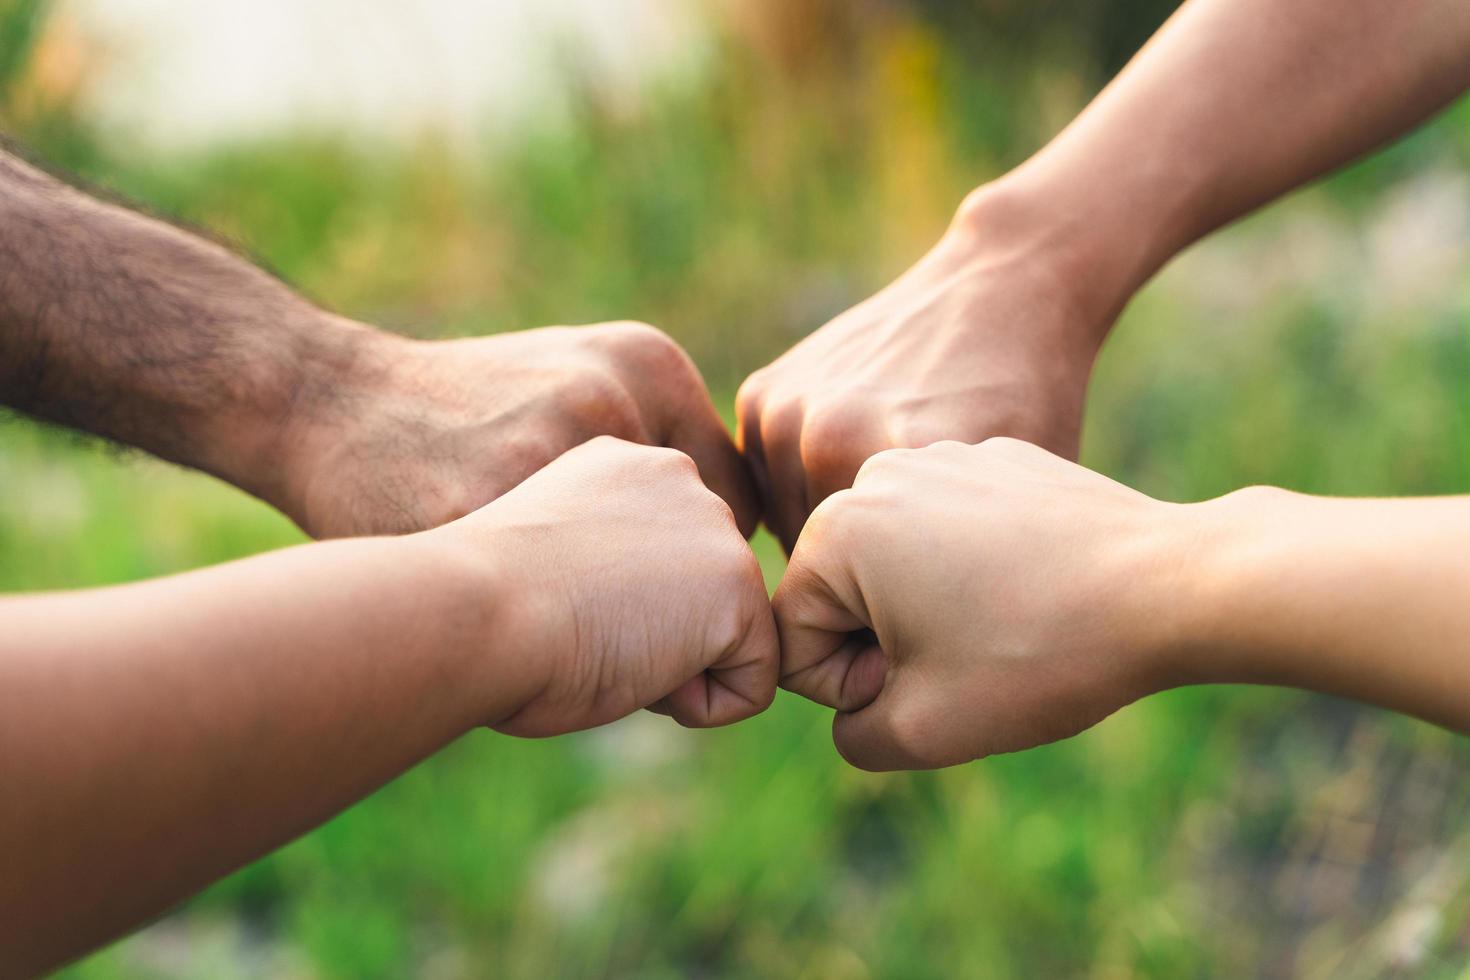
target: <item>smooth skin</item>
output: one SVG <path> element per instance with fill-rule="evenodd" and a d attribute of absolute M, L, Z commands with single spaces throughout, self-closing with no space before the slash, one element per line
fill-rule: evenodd
<path fill-rule="evenodd" d="M 78 191 L 11 155 L 0 153 L 0 405 L 105 437 L 220 477 L 276 506 L 316 538 L 412 532 L 456 519 L 491 501 L 570 448 L 599 435 L 679 449 L 695 460 L 707 484 L 727 501 L 746 534 L 758 523 L 758 502 L 747 471 L 693 364 L 677 344 L 652 326 L 629 322 L 541 329 L 467 340 L 415 342 L 321 310 L 217 243 Z"/>
<path fill-rule="evenodd" d="M 1334 500 L 1257 487 L 1193 505 L 1160 502 L 1030 444 L 999 437 L 975 446 L 945 441 L 920 450 L 887 450 L 865 462 L 852 488 L 830 496 L 812 514 L 773 602 L 782 644 L 782 686 L 836 710 L 833 733 L 837 748 L 850 763 L 868 770 L 936 768 L 1039 745 L 1076 734 L 1144 695 L 1188 683 L 1257 683 L 1299 687 L 1379 704 L 1470 735 L 1470 563 L 1470 498 Z"/>
<path fill-rule="evenodd" d="M 703 486 L 687 455 L 601 437 L 566 454 L 496 502 L 442 528 L 411 535 L 313 544 L 156 581 L 97 590 L 0 598 L 0 779 L 6 801 L 0 813 L 0 976 L 21 976 L 50 969 L 143 922 L 212 881 L 311 828 L 478 725 L 517 736 L 548 736 L 598 726 L 650 705 L 692 727 L 730 724 L 764 710 L 774 694 L 779 659 L 772 616 L 757 563 L 726 504 Z"/>
<path fill-rule="evenodd" d="M 809 513 L 828 495 L 850 485 L 860 465 L 875 452 L 951 439 L 972 443 L 997 435 L 1021 438 L 1075 459 L 1088 380 L 1099 346 L 1134 293 L 1181 249 L 1234 219 L 1411 129 L 1470 86 L 1470 5 L 1458 0 L 1189 0 L 1073 123 L 1018 169 L 971 193 L 934 249 L 882 291 L 823 326 L 745 382 L 737 396 L 738 438 L 764 488 L 766 522 L 789 551 Z"/>

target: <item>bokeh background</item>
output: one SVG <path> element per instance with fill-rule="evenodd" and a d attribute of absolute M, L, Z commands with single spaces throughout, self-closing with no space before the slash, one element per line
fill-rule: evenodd
<path fill-rule="evenodd" d="M 72 978 L 273 977 L 771 977 L 775 978 L 1465 976 L 1470 934 L 1470 743 L 1425 725 L 1329 699 L 1266 689 L 1212 687 L 1155 696 L 1067 743 L 937 773 L 872 776 L 848 769 L 830 747 L 827 712 L 784 694 L 764 716 L 729 730 L 692 734 L 650 715 L 585 735 L 538 743 L 474 734 L 306 837 L 226 880 L 155 925 L 68 970 Z M 904 268 L 939 234 L 964 192 L 1018 162 L 1060 128 L 1166 17 L 1171 4 L 1133 0 L 500 0 L 493 2 L 358 0 L 0 0 L 0 129 L 78 177 L 232 240 L 324 305 L 414 336 L 453 336 L 628 316 L 660 324 L 690 349 L 724 407 L 745 375 Z M 1470 106 L 1461 105 L 1412 138 L 1191 250 L 1138 297 L 1105 351 L 1092 390 L 1084 462 L 1159 497 L 1191 501 L 1257 481 L 1337 495 L 1470 492 Z M 297 542 L 301 535 L 271 510 L 209 479 L 15 418 L 0 423 L 0 589 L 91 586 L 175 572 Z M 781 573 L 777 549 L 757 539 L 771 582 Z"/>

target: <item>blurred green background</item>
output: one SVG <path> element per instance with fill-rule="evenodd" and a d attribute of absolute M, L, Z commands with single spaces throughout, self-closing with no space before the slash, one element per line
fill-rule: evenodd
<path fill-rule="evenodd" d="M 873 776 L 846 768 L 830 746 L 828 712 L 783 694 L 764 716 L 729 730 L 692 734 L 650 715 L 586 735 L 536 743 L 476 733 L 306 837 L 226 880 L 167 918 L 67 971 L 71 977 L 875 977 L 1465 976 L 1470 935 L 1470 743 L 1432 727 L 1332 700 L 1266 689 L 1213 688 L 1158 695 L 1066 743 L 938 773 Z M 660 324 L 691 350 L 723 406 L 746 374 L 904 268 L 937 236 L 965 191 L 1022 159 L 1066 122 L 1166 15 L 1167 3 L 690 1 L 705 26 L 696 66 L 617 98 L 567 56 L 556 108 L 470 146 L 433 131 L 378 141 L 305 124 L 158 153 L 107 130 L 87 108 L 107 48 L 87 41 L 75 14 L 36 0 L 0 0 L 0 127 L 42 158 L 152 209 L 228 237 L 325 305 L 412 335 L 449 336 L 628 316 Z M 1335 495 L 1470 491 L 1470 106 L 1461 105 L 1412 138 L 1222 234 L 1176 261 L 1128 310 L 1094 378 L 1083 461 L 1155 496 L 1189 501 L 1258 481 Z M 285 519 L 215 481 L 16 419 L 0 423 L 0 589 L 94 586 L 194 568 L 301 540 Z M 764 537 L 756 542 L 774 583 L 781 559 Z"/>

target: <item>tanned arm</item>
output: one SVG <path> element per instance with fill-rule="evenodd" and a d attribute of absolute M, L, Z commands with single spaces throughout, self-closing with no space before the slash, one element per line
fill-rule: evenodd
<path fill-rule="evenodd" d="M 0 153 L 0 403 L 40 418 L 91 432 L 216 475 L 277 506 L 317 537 L 413 531 L 461 516 L 502 494 L 567 449 L 601 434 L 681 449 L 695 459 L 710 486 L 727 500 L 747 531 L 756 523 L 757 507 L 746 471 L 691 361 L 667 336 L 643 324 L 620 322 L 584 328 L 551 328 L 467 341 L 415 342 L 325 312 L 218 244 L 78 191 L 10 155 Z"/>
<path fill-rule="evenodd" d="M 814 514 L 773 601 L 782 641 L 783 686 L 835 708 L 834 739 L 845 758 L 866 769 L 931 768 L 1027 748 L 1076 734 L 1132 701 L 1168 687 L 1202 682 L 1288 685 L 1362 700 L 1470 734 L 1470 498 L 1331 499 L 1254 487 L 1198 504 L 1162 503 L 1027 443 L 994 438 L 975 446 L 950 442 L 879 454 L 865 464 L 852 488 L 830 498 Z"/>

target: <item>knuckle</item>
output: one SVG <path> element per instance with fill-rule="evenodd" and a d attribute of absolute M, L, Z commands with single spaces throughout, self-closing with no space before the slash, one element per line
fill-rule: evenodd
<path fill-rule="evenodd" d="M 661 475 L 668 477 L 676 477 L 681 479 L 692 477 L 697 481 L 699 476 L 697 466 L 692 458 L 680 450 L 662 446 L 641 447 L 646 455 L 649 466 Z"/>
<path fill-rule="evenodd" d="M 871 455 L 862 464 L 855 475 L 854 486 L 878 477 L 891 475 L 896 471 L 901 471 L 913 457 L 916 450 L 900 448 L 890 448 Z"/>
<path fill-rule="evenodd" d="M 742 418 L 748 415 L 758 415 L 761 411 L 767 388 L 765 369 L 762 369 L 748 376 L 738 389 L 735 400 L 736 414 Z"/>
<path fill-rule="evenodd" d="M 583 447 L 605 457 L 603 465 L 611 469 L 615 467 L 627 480 L 632 480 L 639 474 L 657 479 L 664 479 L 677 470 L 677 457 L 684 455 L 674 450 L 627 440 L 604 434 L 588 440 Z"/>
<path fill-rule="evenodd" d="M 593 437 L 582 444 L 582 452 L 619 455 L 638 449 L 635 445 L 617 437 L 604 433 Z"/>
<path fill-rule="evenodd" d="M 760 420 L 760 436 L 768 451 L 773 447 L 779 446 L 791 450 L 798 450 L 805 409 L 800 400 L 788 400 L 774 403 L 769 402 L 764 406 Z"/>
<path fill-rule="evenodd" d="M 863 437 L 868 430 L 866 411 L 860 407 L 848 403 L 822 406 L 807 411 L 803 420 L 801 435 L 801 449 L 803 460 L 809 470 L 830 471 L 854 466 L 853 456 L 863 450 Z"/>
<path fill-rule="evenodd" d="M 944 439 L 932 443 L 926 447 L 931 453 L 949 455 L 968 450 L 973 448 L 968 444 L 956 439 Z"/>
<path fill-rule="evenodd" d="M 596 325 L 593 329 L 612 342 L 635 346 L 658 342 L 667 337 L 659 329 L 645 322 L 633 320 L 618 320 Z"/>
<path fill-rule="evenodd" d="M 701 501 L 700 506 L 702 515 L 712 528 L 724 535 L 732 552 L 738 554 L 734 547 L 738 545 L 745 550 L 749 550 L 742 535 L 738 531 L 738 525 L 733 511 L 730 506 L 724 499 L 704 485 L 696 467 L 693 474 L 698 483 L 697 490 Z"/>
<path fill-rule="evenodd" d="M 745 638 L 749 628 L 749 618 L 741 604 L 733 600 L 725 600 L 711 613 L 706 635 L 710 650 L 720 654 L 737 648 Z"/>
<path fill-rule="evenodd" d="M 843 540 L 852 531 L 854 509 L 852 505 L 857 496 L 849 488 L 830 495 L 815 507 L 808 517 L 798 547 L 801 542 L 830 542 Z"/>
<path fill-rule="evenodd" d="M 655 364 L 666 367 L 693 368 L 680 344 L 661 329 L 641 321 L 617 321 L 603 326 L 604 332 L 615 351 L 642 364 Z"/>
<path fill-rule="evenodd" d="M 754 627 L 762 605 L 767 605 L 758 565 L 752 553 L 742 540 L 738 549 L 733 547 L 722 549 L 721 566 L 716 578 L 721 586 L 719 605 L 712 615 L 711 634 L 716 640 L 715 648 L 729 651 L 744 642 Z"/>
<path fill-rule="evenodd" d="M 1022 440 L 1006 436 L 991 436 L 979 443 L 976 448 L 982 452 L 994 455 L 1011 457 L 1030 453 L 1034 451 L 1036 447 Z"/>

